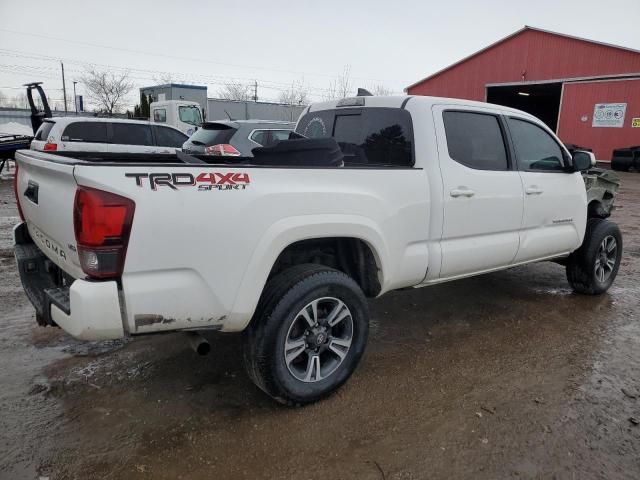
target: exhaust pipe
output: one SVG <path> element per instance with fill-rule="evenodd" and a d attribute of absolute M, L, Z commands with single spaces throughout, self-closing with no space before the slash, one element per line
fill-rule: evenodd
<path fill-rule="evenodd" d="M 200 334 L 196 332 L 186 332 L 188 337 L 189 343 L 192 349 L 197 353 L 202 356 L 206 355 L 210 352 L 211 348 L 209 342 Z"/>

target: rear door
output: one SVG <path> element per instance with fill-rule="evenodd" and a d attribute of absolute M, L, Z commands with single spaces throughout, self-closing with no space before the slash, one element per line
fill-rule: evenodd
<path fill-rule="evenodd" d="M 85 276 L 80 267 L 75 245 L 73 213 L 76 184 L 73 173 L 74 172 L 73 159 L 32 151 L 27 154 L 17 153 L 18 172 L 16 188 L 21 208 L 31 236 L 40 249 L 57 265 L 75 278 L 81 278 Z"/>
<path fill-rule="evenodd" d="M 157 147 L 164 147 L 161 151 L 168 151 L 172 153 L 176 148 L 182 148 L 183 144 L 188 140 L 188 136 L 176 129 L 170 127 L 160 126 L 155 126 L 153 127 L 155 138 L 155 143 Z"/>
<path fill-rule="evenodd" d="M 164 147 L 155 147 L 152 134 L 151 125 L 143 124 L 120 122 L 112 122 L 108 124 L 111 132 L 110 137 L 109 151 L 116 153 L 172 153 L 171 149 Z"/>
<path fill-rule="evenodd" d="M 506 139 L 506 131 L 499 112 L 489 109 L 461 107 L 457 106 L 434 106 L 434 119 L 436 127 L 440 167 L 444 190 L 443 206 L 442 261 L 440 277 L 445 278 L 481 272 L 510 265 L 515 259 L 519 245 L 519 231 L 521 226 L 523 210 L 523 198 L 522 185 L 518 171 L 514 169 L 513 163 Z"/>
<path fill-rule="evenodd" d="M 516 155 L 524 192 L 524 212 L 519 251 L 515 261 L 524 262 L 564 254 L 576 249 L 581 243 L 586 224 L 586 191 L 580 173 L 567 171 L 564 164 L 569 161 L 568 155 L 560 145 L 559 141 L 542 125 L 530 119 L 510 115 L 506 121 Z"/>

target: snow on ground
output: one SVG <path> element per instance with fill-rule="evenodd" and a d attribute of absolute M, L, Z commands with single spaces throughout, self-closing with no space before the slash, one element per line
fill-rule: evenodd
<path fill-rule="evenodd" d="M 9 134 L 22 135 L 33 136 L 33 130 L 29 127 L 23 124 L 15 122 L 4 123 L 0 124 L 0 134 Z"/>

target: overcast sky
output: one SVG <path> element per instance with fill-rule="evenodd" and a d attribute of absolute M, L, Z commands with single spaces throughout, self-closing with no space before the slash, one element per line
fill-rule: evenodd
<path fill-rule="evenodd" d="M 342 0 L 196 1 L 192 0 L 168 1 L 110 0 L 106 2 L 58 0 L 0 0 L 0 91 L 9 98 L 23 92 L 22 83 L 41 80 L 52 101 L 63 98 L 59 61 L 64 59 L 68 93 L 72 90 L 72 80 L 79 80 L 87 64 L 117 72 L 127 70 L 137 87 L 151 85 L 168 76 L 175 82 L 208 85 L 208 96 L 212 98 L 226 81 L 258 82 L 258 95 L 261 100 L 277 100 L 280 93 L 294 82 L 305 82 L 312 100 L 320 99 L 334 78 L 348 66 L 354 88 L 381 85 L 399 94 L 406 86 L 527 25 L 624 46 L 640 50 L 638 23 L 640 19 L 640 0 L 554 0 L 466 1 Z M 130 107 L 137 102 L 138 90 L 129 95 Z M 82 84 L 78 84 L 78 95 L 83 93 Z"/>

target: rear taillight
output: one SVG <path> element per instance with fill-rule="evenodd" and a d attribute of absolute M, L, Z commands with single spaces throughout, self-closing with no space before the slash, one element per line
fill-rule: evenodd
<path fill-rule="evenodd" d="M 236 149 L 236 148 L 229 144 L 219 144 L 205 147 L 205 154 L 209 155 L 222 156 L 240 156 L 241 152 Z"/>
<path fill-rule="evenodd" d="M 23 221 L 25 220 L 24 217 L 21 206 L 20 201 L 18 189 L 18 180 L 19 168 L 17 162 L 15 164 L 14 180 L 13 183 L 14 193 L 16 201 L 18 212 L 21 219 Z"/>
<path fill-rule="evenodd" d="M 88 276 L 96 278 L 113 278 L 121 276 L 125 260 L 127 247 L 135 209 L 135 203 L 130 199 L 111 193 L 87 187 L 79 187 L 76 192 L 74 206 L 74 227 L 78 253 L 81 266 L 83 270 Z"/>
<path fill-rule="evenodd" d="M 45 144 L 43 147 L 43 151 L 56 151 L 57 149 L 57 144 L 53 143 L 45 143 Z"/>

